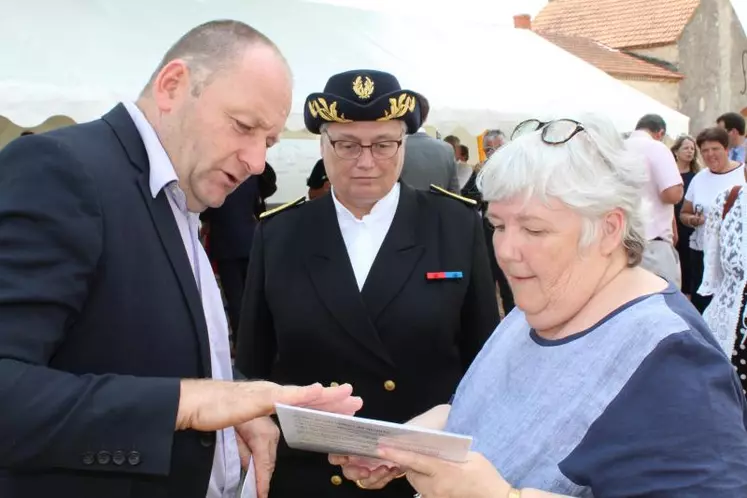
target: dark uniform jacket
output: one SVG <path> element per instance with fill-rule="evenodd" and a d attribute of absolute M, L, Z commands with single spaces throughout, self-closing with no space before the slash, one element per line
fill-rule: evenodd
<path fill-rule="evenodd" d="M 402 423 L 438 404 L 448 403 L 462 376 L 499 321 L 495 293 L 480 218 L 473 209 L 460 201 L 440 194 L 418 191 L 402 184 L 397 211 L 361 292 L 358 288 L 337 219 L 333 200 L 329 194 L 303 205 L 278 212 L 260 223 L 254 241 L 238 339 L 237 368 L 251 378 L 265 378 L 281 384 L 350 383 L 365 402 L 359 416 Z M 328 464 L 327 455 L 291 450 L 281 441 L 270 494 L 272 498 L 319 497 L 371 497 L 371 493 L 357 488 L 354 483 L 341 479 L 341 470 Z M 412 497 L 413 491 L 402 478 L 375 495 L 379 497 Z M 427 280 L 426 273 L 445 271 L 464 272 L 460 280 Z"/>

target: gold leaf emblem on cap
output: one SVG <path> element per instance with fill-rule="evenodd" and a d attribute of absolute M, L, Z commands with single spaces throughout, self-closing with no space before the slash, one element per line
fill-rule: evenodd
<path fill-rule="evenodd" d="M 403 117 L 406 113 L 414 111 L 416 103 L 415 97 L 407 94 L 401 94 L 398 99 L 392 98 L 389 99 L 390 103 L 390 107 L 389 111 L 385 110 L 384 112 L 384 116 L 376 120 L 379 121 L 386 121 Z"/>
<path fill-rule="evenodd" d="M 309 111 L 314 118 L 320 117 L 326 121 L 331 122 L 348 123 L 353 121 L 345 118 L 344 114 L 338 115 L 337 106 L 337 102 L 334 102 L 328 105 L 326 99 L 319 97 L 317 100 L 309 102 Z"/>
<path fill-rule="evenodd" d="M 370 77 L 366 76 L 364 81 L 363 76 L 358 76 L 353 82 L 352 88 L 355 94 L 362 100 L 366 100 L 370 98 L 374 91 L 374 82 Z"/>

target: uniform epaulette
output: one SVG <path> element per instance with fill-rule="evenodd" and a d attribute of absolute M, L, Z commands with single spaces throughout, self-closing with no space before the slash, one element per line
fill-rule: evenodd
<path fill-rule="evenodd" d="M 453 198 L 462 202 L 470 206 L 476 206 L 478 203 L 474 200 L 454 193 L 440 187 L 436 185 L 430 184 L 430 190 L 431 192 L 447 196 Z"/>
<path fill-rule="evenodd" d="M 259 220 L 264 220 L 281 212 L 293 207 L 300 206 L 306 202 L 306 197 L 304 196 L 295 200 L 274 208 L 261 213 L 259 216 Z"/>

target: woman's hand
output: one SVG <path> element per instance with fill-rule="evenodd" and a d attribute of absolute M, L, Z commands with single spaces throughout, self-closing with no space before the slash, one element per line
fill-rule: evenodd
<path fill-rule="evenodd" d="M 407 470 L 406 477 L 413 487 L 425 498 L 500 498 L 507 497 L 511 487 L 485 457 L 478 453 L 470 452 L 466 462 L 460 463 L 454 463 L 435 458 L 414 453 L 385 448 L 379 451 L 381 458 L 395 463 Z"/>
<path fill-rule="evenodd" d="M 393 479 L 404 477 L 404 473 L 399 466 L 393 463 L 380 460 L 361 457 L 336 455 L 329 455 L 329 462 L 333 465 L 337 465 L 341 466 L 343 474 L 348 480 L 355 481 L 358 486 L 364 489 L 378 490 L 383 488 L 390 483 Z"/>
<path fill-rule="evenodd" d="M 338 455 L 330 455 L 329 460 L 332 465 L 338 465 L 342 467 L 343 475 L 348 479 L 356 482 L 358 486 L 364 489 L 381 489 L 394 479 L 404 477 L 404 471 L 394 463 L 379 459 Z M 449 404 L 438 405 L 408 421 L 406 425 L 409 425 L 436 430 L 444 430 L 451 408 Z"/>
<path fill-rule="evenodd" d="M 690 225 L 693 227 L 697 227 L 703 225 L 705 222 L 705 216 L 701 214 L 692 214 L 690 217 Z"/>

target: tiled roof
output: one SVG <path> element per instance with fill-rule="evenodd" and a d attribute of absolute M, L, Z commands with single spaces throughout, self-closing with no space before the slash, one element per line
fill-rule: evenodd
<path fill-rule="evenodd" d="M 648 79 L 677 81 L 682 79 L 683 75 L 648 62 L 609 47 L 590 39 L 553 33 L 537 32 L 543 37 L 557 46 L 593 65 L 611 75 L 616 77 L 634 79 Z"/>
<path fill-rule="evenodd" d="M 692 17 L 701 0 L 550 0 L 546 7 L 534 18 L 533 27 L 538 31 L 559 33 L 593 39 L 613 48 L 628 48 L 664 45 L 675 43 Z"/>

